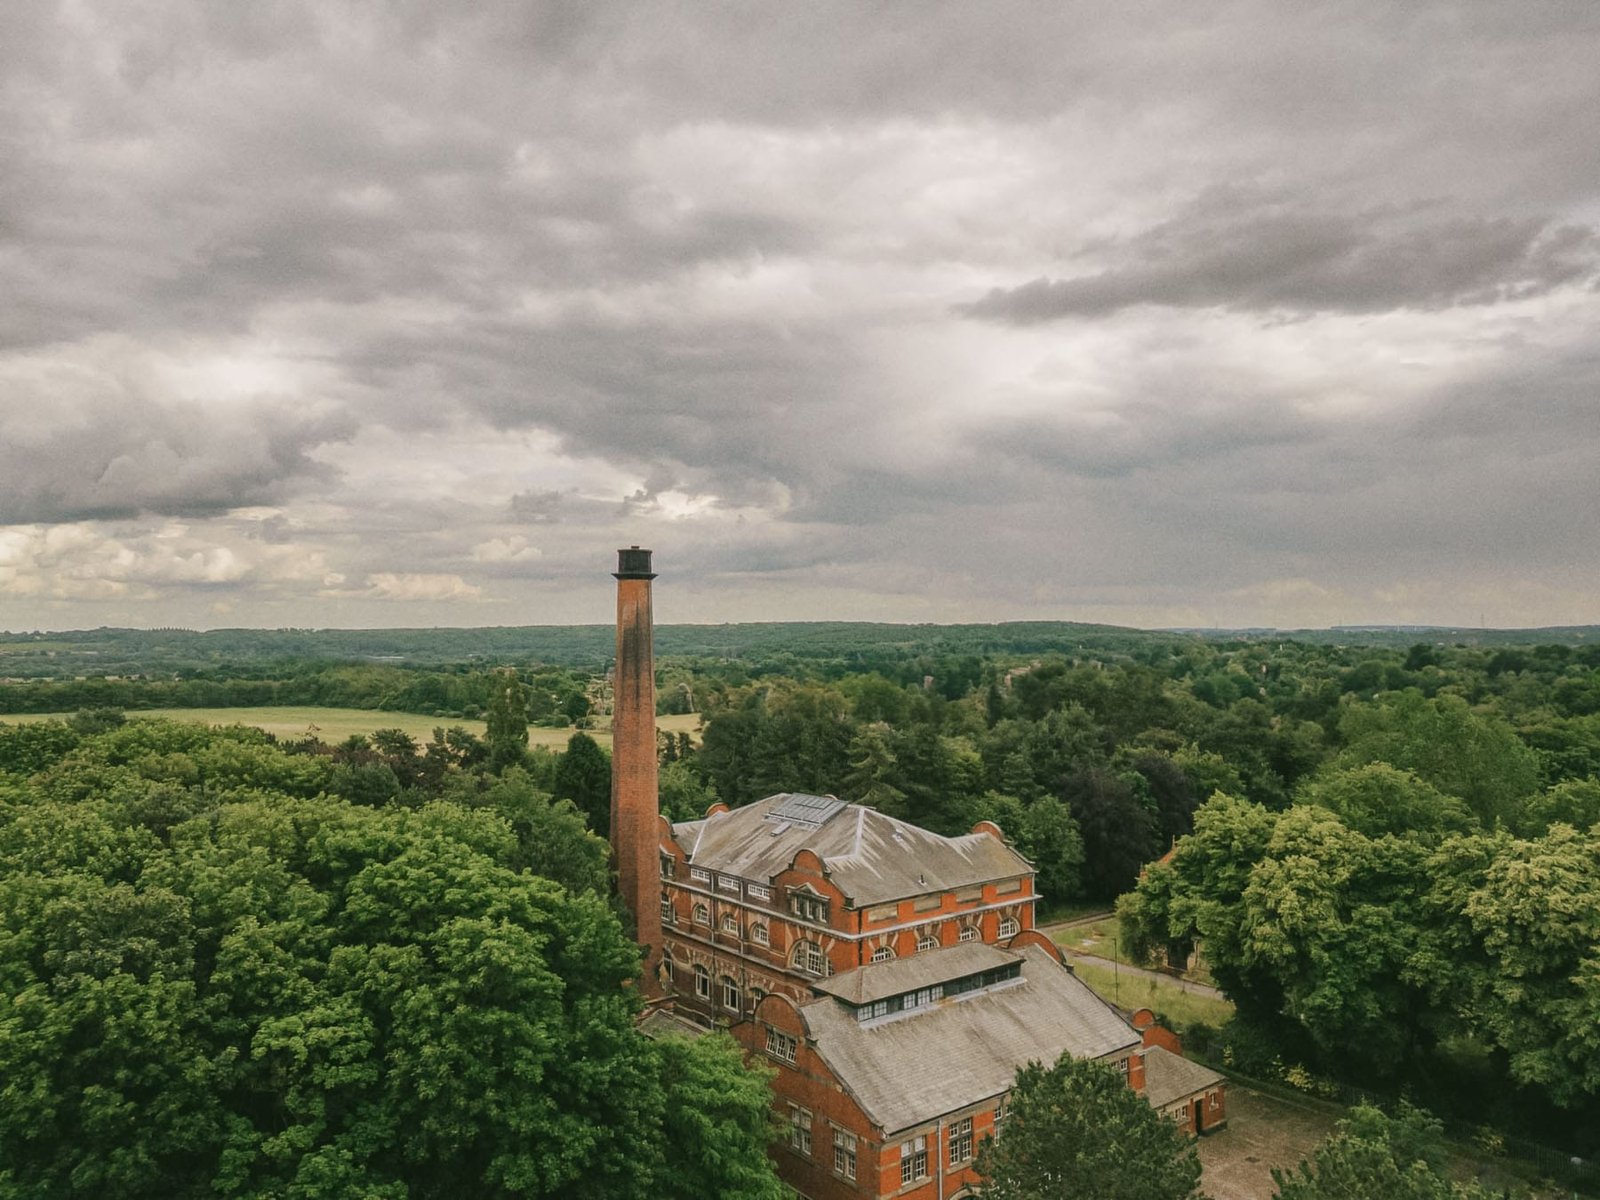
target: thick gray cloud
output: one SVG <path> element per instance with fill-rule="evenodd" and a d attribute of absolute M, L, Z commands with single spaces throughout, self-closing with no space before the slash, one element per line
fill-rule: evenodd
<path fill-rule="evenodd" d="M 0 41 L 0 291 L 0 593 L 12 623 L 457 623 L 603 619 L 610 547 L 654 543 L 684 619 L 852 616 L 923 619 L 1050 615 L 1149 622 L 1429 619 L 1568 620 L 1600 605 L 1600 522 L 1594 521 L 1600 180 L 1600 10 L 1566 3 L 1199 7 L 1155 0 L 1118 6 L 751 4 L 150 3 L 25 5 Z"/>
<path fill-rule="evenodd" d="M 1185 307 L 1215 307 L 1264 312 L 1384 312 L 1407 308 L 1432 310 L 1527 299 L 1566 285 L 1591 281 L 1600 263 L 1600 239 L 1588 226 L 1556 225 L 1548 219 L 1474 218 L 1388 212 L 1337 214 L 1272 207 L 1261 211 L 1231 196 L 1208 197 L 1193 211 L 1107 250 L 1124 264 L 1070 279 L 1038 279 L 1011 289 L 998 288 L 959 310 L 973 316 L 1023 324 L 1062 318 L 1102 316 L 1139 304 Z"/>

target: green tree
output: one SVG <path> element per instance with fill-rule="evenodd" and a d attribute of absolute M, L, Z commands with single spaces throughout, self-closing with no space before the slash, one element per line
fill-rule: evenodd
<path fill-rule="evenodd" d="M 557 799 L 570 800 L 586 818 L 591 829 L 601 837 L 609 837 L 611 770 L 609 757 L 593 738 L 578 731 L 569 738 L 566 750 L 560 757 L 556 766 L 553 784 L 553 793 Z"/>
<path fill-rule="evenodd" d="M 1392 1119 L 1369 1105 L 1358 1106 L 1314 1152 L 1311 1162 L 1302 1161 L 1296 1170 L 1288 1173 L 1273 1167 L 1276 1200 L 1491 1200 L 1491 1193 L 1477 1186 L 1451 1182 L 1442 1172 L 1441 1125 L 1426 1113 L 1402 1103 L 1400 1113 Z"/>
<path fill-rule="evenodd" d="M 486 739 L 489 749 L 489 769 L 498 774 L 509 766 L 520 763 L 527 748 L 528 736 L 528 692 L 515 671 L 508 669 L 496 674 L 489 694 L 486 712 Z"/>
<path fill-rule="evenodd" d="M 768 1070 L 746 1066 L 739 1045 L 722 1032 L 690 1040 L 666 1036 L 655 1047 L 665 1093 L 663 1134 L 664 1160 L 655 1194 L 665 1200 L 780 1200 L 792 1194 L 776 1177 L 765 1151 L 774 1134 Z"/>
<path fill-rule="evenodd" d="M 1517 738 L 1509 726 L 1471 709 L 1461 697 L 1446 695 L 1428 699 L 1417 690 L 1406 690 L 1370 704 L 1348 704 L 1338 724 L 1347 746 L 1337 761 L 1344 766 L 1381 761 L 1412 772 L 1444 792 L 1461 798 L 1486 826 L 1515 819 L 1521 801 L 1536 792 L 1541 768 L 1537 754 Z"/>
<path fill-rule="evenodd" d="M 1371 763 L 1326 773 L 1302 784 L 1296 793 L 1296 803 L 1320 806 L 1336 814 L 1345 825 L 1372 838 L 1388 834 L 1435 839 L 1449 832 L 1461 832 L 1476 827 L 1476 820 L 1462 799 L 1444 793 L 1416 775 L 1383 763 Z"/>
<path fill-rule="evenodd" d="M 1085 853 L 1083 840 L 1070 810 L 1063 802 L 1052 797 L 1043 797 L 1025 811 L 1022 826 L 1017 833 L 1019 846 L 1036 867 L 1038 888 L 1046 900 L 1059 904 L 1076 898 L 1082 891 Z"/>
<path fill-rule="evenodd" d="M 1057 1200 L 1061 1197 L 1091 1196 L 1099 1200 L 1187 1200 L 1199 1196 L 1200 1165 L 1196 1151 L 1179 1129 L 1127 1086 L 1122 1074 L 1102 1063 L 1063 1056 L 1052 1068 L 1033 1062 L 1019 1070 L 999 1136 L 982 1143 L 976 1166 L 982 1180 L 978 1194 L 988 1200 Z"/>

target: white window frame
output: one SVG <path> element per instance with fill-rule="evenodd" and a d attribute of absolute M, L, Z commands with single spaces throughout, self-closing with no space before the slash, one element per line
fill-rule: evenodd
<path fill-rule="evenodd" d="M 702 902 L 697 902 L 693 908 L 693 920 L 695 924 L 710 926 L 710 913 L 709 906 Z"/>
<path fill-rule="evenodd" d="M 709 970 L 702 965 L 697 964 L 693 969 L 695 992 L 700 999 L 710 1002 L 710 982 L 711 978 Z"/>
<path fill-rule="evenodd" d="M 911 1139 L 901 1144 L 901 1182 L 903 1186 L 928 1177 L 927 1138 L 923 1135 Z"/>
<path fill-rule="evenodd" d="M 742 1011 L 742 996 L 737 981 L 730 976 L 725 975 L 720 977 L 723 993 L 722 997 L 723 1007 L 736 1012 Z"/>
<path fill-rule="evenodd" d="M 1014 918 L 1007 917 L 1000 920 L 998 928 L 998 938 L 1008 938 L 1016 936 L 1020 931 L 1020 923 Z"/>
<path fill-rule="evenodd" d="M 724 914 L 721 921 L 721 931 L 737 935 L 739 932 L 739 922 L 737 916 L 730 914 Z"/>
<path fill-rule="evenodd" d="M 709 869 L 691 866 L 689 874 L 691 881 L 709 883 L 711 880 L 711 873 Z"/>
<path fill-rule="evenodd" d="M 766 924 L 758 921 L 753 923 L 750 927 L 750 940 L 759 945 L 766 946 L 770 945 L 769 931 Z"/>
<path fill-rule="evenodd" d="M 790 1102 L 789 1140 L 791 1148 L 806 1157 L 811 1157 L 813 1115 L 810 1109 Z"/>
<path fill-rule="evenodd" d="M 918 936 L 916 944 L 917 952 L 925 952 L 939 948 L 940 942 L 936 934 L 924 934 Z"/>
<path fill-rule="evenodd" d="M 767 886 L 750 883 L 746 885 L 746 894 L 751 899 L 766 901 L 770 901 L 772 894 L 771 889 Z"/>
<path fill-rule="evenodd" d="M 767 1029 L 766 1044 L 766 1052 L 770 1056 L 791 1064 L 795 1063 L 798 1045 L 797 1039 L 769 1025 Z"/>
<path fill-rule="evenodd" d="M 969 1116 L 949 1126 L 949 1166 L 955 1167 L 971 1160 L 973 1156 L 973 1119 Z"/>
<path fill-rule="evenodd" d="M 964 943 L 978 940 L 978 931 L 975 926 L 968 924 L 961 927 L 959 935 L 959 941 Z"/>
<path fill-rule="evenodd" d="M 663 922 L 667 924 L 676 924 L 676 914 L 670 894 L 664 891 L 661 895 L 661 917 Z"/>
<path fill-rule="evenodd" d="M 719 875 L 717 881 L 718 890 L 737 896 L 741 894 L 742 887 L 741 880 L 737 877 Z"/>
<path fill-rule="evenodd" d="M 887 946 L 883 946 L 874 950 L 871 956 L 871 963 L 879 963 L 893 960 L 896 956 L 892 947 Z"/>
<path fill-rule="evenodd" d="M 796 942 L 790 957 L 791 966 L 807 974 L 822 977 L 826 974 L 827 958 L 819 943 L 808 939 L 803 939 Z"/>
<path fill-rule="evenodd" d="M 855 1180 L 857 1171 L 857 1136 L 835 1126 L 833 1133 L 834 1139 L 834 1173 L 848 1180 Z"/>

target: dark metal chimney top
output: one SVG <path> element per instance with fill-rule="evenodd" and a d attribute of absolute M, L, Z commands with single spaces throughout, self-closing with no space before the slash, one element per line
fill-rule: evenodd
<path fill-rule="evenodd" d="M 642 549 L 636 545 L 618 550 L 618 569 L 613 575 L 618 579 L 639 579 L 650 580 L 657 577 L 651 570 L 651 549 Z"/>

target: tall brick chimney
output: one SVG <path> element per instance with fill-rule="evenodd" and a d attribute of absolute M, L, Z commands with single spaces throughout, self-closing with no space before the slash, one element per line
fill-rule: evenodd
<path fill-rule="evenodd" d="M 642 980 L 645 996 L 661 994 L 657 973 L 662 953 L 658 832 L 658 778 L 654 686 L 651 551 L 636 546 L 618 551 L 617 646 L 614 683 L 611 818 L 611 840 L 620 896 L 634 918 L 637 939 L 643 948 Z"/>

